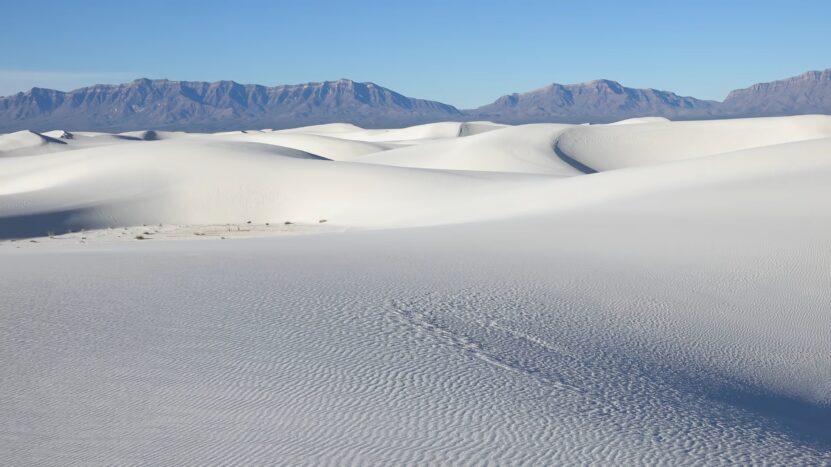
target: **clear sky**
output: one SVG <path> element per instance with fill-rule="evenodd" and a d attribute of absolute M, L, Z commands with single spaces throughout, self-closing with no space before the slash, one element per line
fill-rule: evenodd
<path fill-rule="evenodd" d="M 214 81 L 224 79 L 268 85 L 347 78 L 378 83 L 409 96 L 432 99 L 467 108 L 489 103 L 502 94 L 532 90 L 553 82 L 568 84 L 606 77 L 634 87 L 653 87 L 702 98 L 721 100 L 730 89 L 798 74 L 807 70 L 831 68 L 831 0 L 610 1 L 497 1 L 429 0 L 407 1 L 249 1 L 179 0 L 35 1 L 0 1 L 0 96 L 38 86 L 67 90 L 91 84 L 124 82 L 140 77 Z"/>

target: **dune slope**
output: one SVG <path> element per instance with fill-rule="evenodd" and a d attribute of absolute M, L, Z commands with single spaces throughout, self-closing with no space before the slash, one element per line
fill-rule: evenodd
<path fill-rule="evenodd" d="M 562 128 L 540 125 L 503 128 L 470 136 L 448 135 L 343 161 L 278 145 L 196 136 L 0 159 L 0 230 L 36 215 L 68 213 L 74 228 L 141 222 L 191 224 L 294 219 L 314 226 L 322 216 L 345 231 L 251 239 L 129 240 L 100 243 L 64 239 L 0 240 L 0 357 L 4 362 L 0 448 L 9 464 L 103 464 L 512 465 L 523 464 L 680 465 L 725 464 L 825 465 L 831 463 L 831 362 L 827 349 L 831 336 L 831 269 L 831 141 L 820 118 L 725 122 L 630 122 L 624 125 Z M 559 158 L 554 146 L 565 138 L 567 154 L 601 171 L 584 175 Z M 670 140 L 695 142 L 694 133 L 707 142 L 668 153 Z M 399 155 L 414 167 L 386 165 Z M 620 152 L 611 151 L 613 136 L 620 138 Z M 361 130 L 333 127 L 353 136 Z"/>
<path fill-rule="evenodd" d="M 467 137 L 441 140 L 424 145 L 410 146 L 364 156 L 355 160 L 362 162 L 396 166 L 451 170 L 470 170 L 500 172 L 532 173 L 563 176 L 576 175 L 581 173 L 554 153 L 553 145 L 558 135 L 571 127 L 570 125 L 550 124 L 516 126 L 508 127 Z"/>
<path fill-rule="evenodd" d="M 806 116 L 676 122 L 653 122 L 634 125 L 605 125 L 573 127 L 558 138 L 557 149 L 564 155 L 598 171 L 664 162 L 711 155 L 756 147 L 817 138 L 831 137 L 831 116 L 810 115 Z"/>

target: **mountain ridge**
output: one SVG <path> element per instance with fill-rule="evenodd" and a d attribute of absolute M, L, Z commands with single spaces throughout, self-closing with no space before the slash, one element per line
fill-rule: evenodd
<path fill-rule="evenodd" d="M 382 125 L 389 122 L 404 125 L 461 117 L 462 113 L 454 107 L 443 103 L 408 97 L 373 83 L 359 83 L 348 79 L 268 87 L 254 84 L 243 85 L 232 81 L 206 82 L 140 78 L 127 83 L 112 85 L 95 85 L 66 92 L 37 88 L 0 99 L 0 131 L 21 127 L 14 123 L 34 123 L 25 127 L 38 129 L 53 128 L 124 130 L 139 128 L 216 130 L 224 129 L 230 124 L 267 127 L 279 127 L 355 119 L 366 125 Z"/>
<path fill-rule="evenodd" d="M 283 128 L 345 121 L 365 127 L 393 127 L 440 121 L 485 120 L 511 124 L 541 122 L 582 123 L 603 123 L 635 117 L 658 116 L 684 120 L 789 115 L 812 113 L 831 114 L 831 68 L 733 90 L 723 101 L 704 100 L 651 88 L 630 88 L 608 78 L 573 84 L 554 83 L 526 92 L 503 95 L 491 103 L 472 109 L 463 110 L 437 101 L 408 97 L 372 82 L 357 82 L 349 79 L 269 86 L 239 83 L 227 80 L 212 82 L 141 78 L 122 84 L 98 84 L 66 92 L 36 87 L 28 91 L 0 98 L 0 133 L 28 129 L 41 131 L 54 129 L 116 131 L 152 128 L 164 130 L 215 131 L 251 128 Z"/>
<path fill-rule="evenodd" d="M 735 115 L 742 116 L 765 116 L 772 113 L 780 115 L 793 115 L 799 113 L 831 113 L 831 67 L 830 69 L 809 71 L 792 77 L 769 82 L 757 83 L 748 87 L 731 91 L 722 103 L 732 110 Z"/>

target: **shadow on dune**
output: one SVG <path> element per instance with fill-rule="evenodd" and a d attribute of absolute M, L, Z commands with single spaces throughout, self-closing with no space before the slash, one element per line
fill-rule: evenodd
<path fill-rule="evenodd" d="M 685 366 L 674 367 L 650 354 L 634 354 L 625 341 L 579 339 L 580 347 L 571 347 L 567 340 L 555 339 L 543 333 L 521 331 L 524 326 L 513 326 L 511 316 L 521 316 L 524 308 L 532 310 L 541 305 L 528 304 L 521 300 L 508 302 L 502 297 L 479 296 L 463 292 L 454 295 L 428 294 L 390 301 L 391 310 L 404 319 L 419 332 L 430 333 L 443 342 L 502 370 L 510 370 L 536 379 L 542 384 L 555 388 L 570 387 L 588 400 L 600 401 L 601 406 L 614 392 L 648 395 L 646 399 L 633 398 L 627 401 L 619 400 L 610 410 L 636 413 L 646 410 L 641 404 L 654 398 L 663 404 L 678 405 L 713 421 L 712 429 L 729 428 L 733 425 L 748 427 L 758 438 L 785 437 L 800 446 L 823 453 L 831 453 L 831 406 L 760 390 L 727 377 L 691 372 Z M 583 337 L 593 330 L 580 329 L 579 325 L 566 334 Z M 577 349 L 583 346 L 598 350 L 585 353 Z M 603 384 L 597 385 L 598 375 L 602 375 Z M 671 387 L 674 391 L 661 391 Z"/>
<path fill-rule="evenodd" d="M 641 364 L 635 363 L 633 367 L 621 366 L 629 371 L 644 375 L 687 394 L 698 394 L 720 406 L 718 418 L 722 418 L 727 423 L 747 424 L 758 428 L 754 436 L 761 438 L 780 435 L 802 446 L 831 456 L 831 404 L 813 401 L 782 393 L 778 393 L 755 386 L 723 374 L 697 374 L 686 369 L 671 369 L 660 362 L 653 362 L 648 356 Z"/>
<path fill-rule="evenodd" d="M 15 239 L 45 236 L 56 234 L 62 234 L 83 229 L 93 229 L 110 227 L 104 220 L 92 215 L 93 211 L 90 207 L 53 212 L 4 217 L 0 218 L 0 239 Z"/>
<path fill-rule="evenodd" d="M 716 400 L 761 416 L 766 420 L 766 429 L 786 434 L 797 442 L 810 446 L 822 451 L 831 452 L 831 406 L 826 406 L 780 395 L 738 390 L 729 390 L 711 397 Z"/>
<path fill-rule="evenodd" d="M 574 168 L 586 174 L 592 174 L 598 171 L 572 158 L 560 149 L 556 141 L 553 145 L 553 150 L 556 156 Z"/>

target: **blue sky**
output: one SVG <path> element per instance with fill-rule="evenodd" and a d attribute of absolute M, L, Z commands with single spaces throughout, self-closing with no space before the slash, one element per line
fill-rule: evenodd
<path fill-rule="evenodd" d="M 0 96 L 39 86 L 67 90 L 91 84 L 124 82 L 139 77 L 213 81 L 223 79 L 270 85 L 346 78 L 374 82 L 413 97 L 434 99 L 465 108 L 485 104 L 504 94 L 531 90 L 553 82 L 572 83 L 607 77 L 635 87 L 655 87 L 701 98 L 722 99 L 730 89 L 786 77 L 809 70 L 831 68 L 831 0 L 688 1 L 429 1 L 209 1 L 8 1 L 0 3 Z"/>

